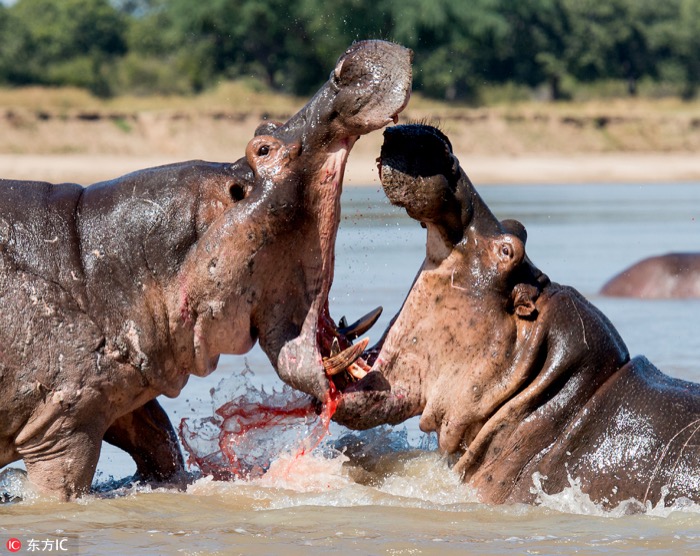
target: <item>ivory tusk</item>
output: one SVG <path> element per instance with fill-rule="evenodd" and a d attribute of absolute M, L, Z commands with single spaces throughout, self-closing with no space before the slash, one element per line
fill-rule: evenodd
<path fill-rule="evenodd" d="M 369 342 L 369 338 L 364 338 L 364 339 L 339 353 L 331 357 L 323 359 L 323 363 L 327 376 L 333 376 L 345 370 L 359 358 L 366 348 Z"/>

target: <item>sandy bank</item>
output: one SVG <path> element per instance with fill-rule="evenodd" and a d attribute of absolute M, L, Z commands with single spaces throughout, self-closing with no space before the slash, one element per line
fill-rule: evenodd
<path fill-rule="evenodd" d="M 475 184 L 506 183 L 575 183 L 700 181 L 700 115 L 694 110 L 666 113 L 661 105 L 643 111 L 634 105 L 599 113 L 590 106 L 579 107 L 568 114 L 558 105 L 538 105 L 511 113 L 503 110 L 463 110 L 448 114 L 410 108 L 402 121 L 420 120 L 437 122 L 448 135 L 463 166 Z M 71 181 L 86 184 L 113 178 L 138 169 L 187 160 L 234 161 L 242 155 L 263 115 L 255 113 L 182 112 L 173 110 L 114 113 L 108 111 L 56 113 L 14 109 L 0 110 L 0 177 L 58 182 Z M 378 186 L 376 163 L 383 139 L 381 131 L 360 138 L 353 150 L 346 172 L 346 184 Z"/>
<path fill-rule="evenodd" d="M 564 155 L 531 154 L 512 156 L 500 156 L 457 153 L 462 165 L 476 185 L 500 183 L 538 183 L 553 184 L 576 183 L 599 183 L 700 181 L 700 156 L 693 154 L 636 153 Z M 135 170 L 189 159 L 170 155 L 147 156 L 92 154 L 20 154 L 16 155 L 0 154 L 0 177 L 58 182 L 66 181 L 87 184 L 116 177 Z M 352 153 L 346 172 L 346 186 L 379 186 L 376 164 L 378 150 L 359 149 Z M 220 157 L 212 160 L 226 160 Z"/>

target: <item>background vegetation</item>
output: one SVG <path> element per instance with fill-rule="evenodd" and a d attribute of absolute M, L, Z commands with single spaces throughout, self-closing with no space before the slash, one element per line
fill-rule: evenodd
<path fill-rule="evenodd" d="M 302 95 L 312 93 L 325 79 L 336 58 L 354 40 L 383 37 L 403 44 L 415 50 L 415 89 L 428 97 L 477 103 L 500 96 L 514 101 L 534 97 L 558 99 L 587 96 L 679 96 L 688 100 L 696 96 L 700 82 L 700 0 L 213 0 L 19 0 L 0 7 L 0 86 L 40 85 L 81 87 L 103 97 L 125 94 L 196 94 L 223 80 L 244 80 L 255 87 Z"/>

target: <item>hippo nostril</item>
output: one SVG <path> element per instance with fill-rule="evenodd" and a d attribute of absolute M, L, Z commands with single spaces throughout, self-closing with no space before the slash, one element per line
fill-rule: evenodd
<path fill-rule="evenodd" d="M 233 184 L 229 189 L 229 192 L 232 199 L 236 202 L 240 201 L 245 198 L 245 191 L 243 187 L 237 184 Z"/>

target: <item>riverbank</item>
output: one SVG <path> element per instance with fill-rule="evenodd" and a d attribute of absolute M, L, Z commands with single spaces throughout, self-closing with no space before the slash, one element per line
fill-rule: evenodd
<path fill-rule="evenodd" d="M 565 184 L 588 183 L 658 183 L 700 181 L 700 155 L 673 153 L 649 153 L 639 154 L 617 153 L 570 155 L 523 155 L 503 156 L 464 154 L 457 153 L 462 165 L 475 185 L 502 184 Z M 93 154 L 20 154 L 16 155 L 0 154 L 0 177 L 5 178 L 88 184 L 117 177 L 132 171 L 189 159 L 175 156 L 148 156 Z M 346 171 L 345 185 L 379 187 L 375 154 L 352 152 Z M 223 158 L 209 158 L 213 160 L 228 160 Z"/>
<path fill-rule="evenodd" d="M 26 89 L 0 92 L 0 176 L 7 178 L 92 183 L 142 168 L 192 159 L 231 161 L 241 157 L 258 124 L 264 119 L 285 120 L 303 105 L 306 100 L 248 91 L 239 84 L 227 84 L 212 92 L 194 98 L 120 98 L 103 101 L 76 90 Z M 480 108 L 460 107 L 416 97 L 401 117 L 401 122 L 424 121 L 439 125 L 449 137 L 464 168 L 476 184 L 505 183 L 575 183 L 700 181 L 700 102 L 686 103 L 676 99 L 618 99 L 571 103 L 523 103 Z M 378 186 L 376 163 L 382 140 L 381 131 L 362 138 L 352 152 L 346 172 L 346 184 Z"/>

